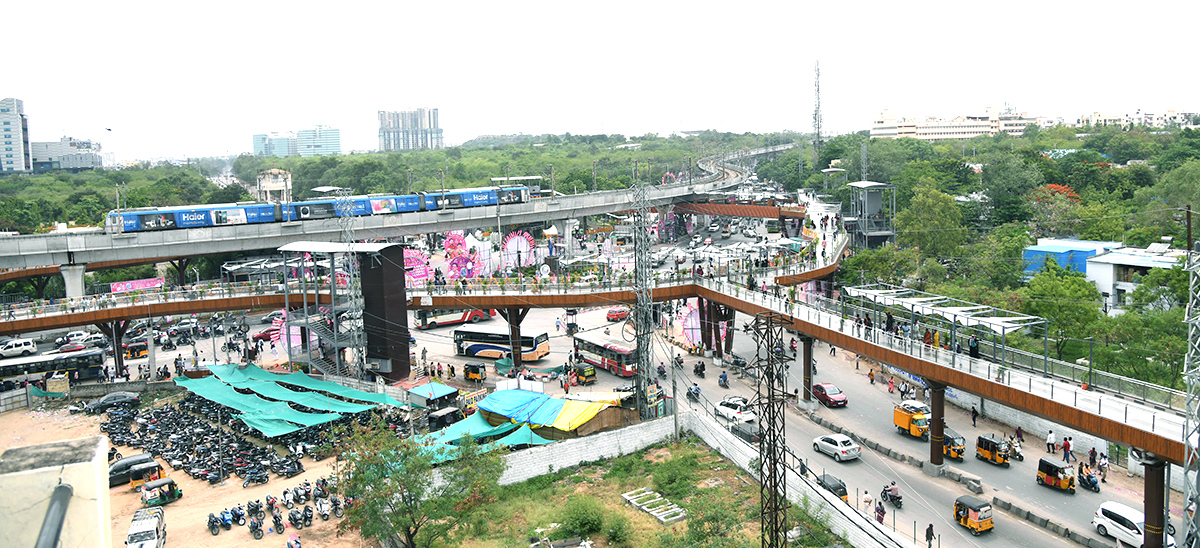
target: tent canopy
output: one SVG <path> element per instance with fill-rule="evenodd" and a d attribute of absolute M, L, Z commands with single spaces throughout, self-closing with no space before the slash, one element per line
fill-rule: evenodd
<path fill-rule="evenodd" d="M 528 424 L 522 424 L 520 428 L 495 442 L 498 444 L 509 447 L 521 445 L 543 445 L 553 443 L 553 440 L 548 440 L 539 436 L 530 428 Z"/>
<path fill-rule="evenodd" d="M 299 372 L 284 375 L 267 372 L 252 364 L 248 364 L 244 367 L 233 365 L 214 365 L 210 367 L 214 374 L 222 380 L 232 384 L 236 382 L 254 380 L 274 382 L 303 387 L 312 390 L 318 390 L 330 393 L 348 399 L 402 407 L 409 405 L 400 402 L 386 394 L 370 393 L 343 386 L 333 382 L 317 380 Z"/>
<path fill-rule="evenodd" d="M 519 424 L 510 422 L 496 426 L 490 425 L 483 417 L 481 413 L 474 413 L 470 416 L 441 430 L 431 433 L 424 439 L 424 443 L 433 442 L 455 444 L 462 438 L 469 435 L 476 439 L 502 435 L 518 428 Z"/>
<path fill-rule="evenodd" d="M 443 384 L 436 382 L 429 382 L 429 383 L 409 389 L 408 393 L 430 400 L 438 399 L 453 394 L 457 394 L 458 390 Z"/>

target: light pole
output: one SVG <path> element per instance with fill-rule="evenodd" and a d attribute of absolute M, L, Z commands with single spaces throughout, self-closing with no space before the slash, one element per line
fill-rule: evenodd
<path fill-rule="evenodd" d="M 1089 341 L 1088 376 L 1088 380 L 1087 385 L 1089 390 L 1092 388 L 1093 374 L 1094 338 L 1092 335 L 1083 339 Z"/>
<path fill-rule="evenodd" d="M 193 266 L 192 269 L 191 269 L 196 279 L 196 282 L 195 282 L 197 286 L 200 284 L 198 268 Z"/>

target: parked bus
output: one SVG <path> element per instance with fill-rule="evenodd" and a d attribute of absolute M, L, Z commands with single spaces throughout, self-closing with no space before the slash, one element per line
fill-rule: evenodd
<path fill-rule="evenodd" d="M 31 375 L 43 375 L 48 372 L 62 372 L 72 378 L 75 371 L 79 371 L 79 380 L 89 380 L 99 378 L 101 370 L 105 360 L 104 351 L 99 349 L 91 349 L 82 351 L 56 354 L 36 355 L 11 359 L 0 362 L 0 378 L 18 377 L 27 373 Z"/>
<path fill-rule="evenodd" d="M 504 326 L 493 329 L 474 327 L 452 331 L 456 354 L 468 356 L 491 358 L 495 359 L 509 357 L 512 352 L 508 327 Z M 549 335 L 544 332 L 533 336 L 522 335 L 521 339 L 522 351 L 522 362 L 529 362 L 538 361 L 550 352 Z"/>
<path fill-rule="evenodd" d="M 618 335 L 607 335 L 601 332 L 592 331 L 576 334 L 574 338 L 576 355 L 578 360 L 622 377 L 629 377 L 635 374 L 637 355 L 635 343 L 623 341 Z"/>
<path fill-rule="evenodd" d="M 766 232 L 771 233 L 778 233 L 780 230 L 780 223 L 778 219 L 767 219 L 765 224 L 766 228 Z"/>
<path fill-rule="evenodd" d="M 496 313 L 495 309 L 479 310 L 464 309 L 448 310 L 434 310 L 415 310 L 416 326 L 422 330 L 435 328 L 441 326 L 460 324 L 468 322 L 474 323 L 494 317 Z"/>

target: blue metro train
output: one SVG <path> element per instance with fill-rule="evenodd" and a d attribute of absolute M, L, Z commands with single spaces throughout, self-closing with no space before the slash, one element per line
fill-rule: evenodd
<path fill-rule="evenodd" d="M 336 199 L 320 199 L 298 202 L 280 203 L 246 202 L 192 206 L 137 208 L 109 212 L 106 218 L 106 229 L 110 232 L 136 232 L 261 223 L 271 223 L 340 217 Z M 424 192 L 406 195 L 389 195 L 383 194 L 351 197 L 352 205 L 351 216 L 376 215 L 529 202 L 532 190 L 523 186 L 503 186 L 460 189 Z"/>

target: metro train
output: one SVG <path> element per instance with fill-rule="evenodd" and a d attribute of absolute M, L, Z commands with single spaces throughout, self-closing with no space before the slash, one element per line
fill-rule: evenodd
<path fill-rule="evenodd" d="M 105 229 L 109 232 L 137 232 L 262 223 L 271 223 L 340 217 L 336 199 L 326 198 L 288 203 L 240 202 L 236 203 L 187 206 L 137 208 L 111 211 L 106 215 Z M 405 195 L 376 194 L 350 197 L 352 205 L 350 216 L 378 215 L 528 202 L 537 190 L 522 186 L 470 188 L 423 192 Z"/>

